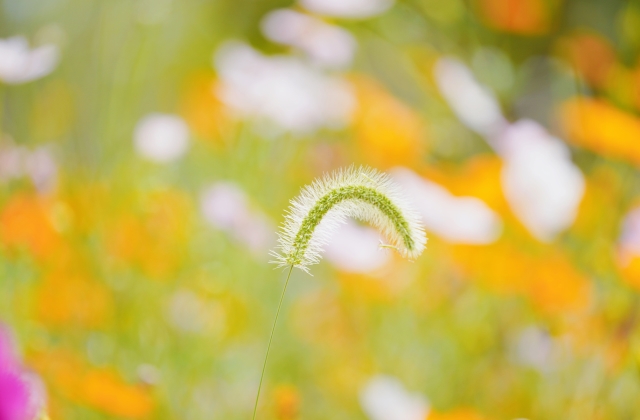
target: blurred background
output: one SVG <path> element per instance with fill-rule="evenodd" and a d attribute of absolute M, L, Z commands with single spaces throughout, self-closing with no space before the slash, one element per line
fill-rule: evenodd
<path fill-rule="evenodd" d="M 0 410 L 20 400 L 6 378 L 19 376 L 31 396 L 23 401 L 31 414 L 1 419 L 22 420 L 46 411 L 51 419 L 247 419 L 251 415 L 268 336 L 285 275 L 268 262 L 287 203 L 305 185 L 329 170 L 361 163 L 389 173 L 410 197 L 424 220 L 429 240 L 426 252 L 413 263 L 379 247 L 379 233 L 354 221 L 335 234 L 313 276 L 294 270 L 272 350 L 260 404 L 259 418 L 273 420 L 343 420 L 640 419 L 640 183 L 640 1 L 607 0 L 1 0 L 0 15 Z"/>

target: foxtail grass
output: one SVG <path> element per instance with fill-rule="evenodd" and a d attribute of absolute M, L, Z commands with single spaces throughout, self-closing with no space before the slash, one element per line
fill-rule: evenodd
<path fill-rule="evenodd" d="M 291 205 L 285 215 L 285 220 L 279 231 L 278 248 L 270 254 L 274 257 L 273 263 L 280 267 L 288 267 L 288 273 L 278 305 L 274 321 L 269 338 L 256 398 L 252 420 L 255 420 L 259 399 L 272 341 L 286 291 L 294 266 L 310 274 L 309 267 L 320 262 L 324 246 L 328 243 L 333 232 L 350 217 L 371 224 L 379 230 L 389 243 L 381 246 L 394 249 L 407 259 L 416 259 L 423 251 L 426 244 L 426 236 L 418 215 L 412 208 L 397 187 L 387 175 L 370 168 L 354 166 L 331 173 L 303 188 L 300 194 L 291 201 Z"/>

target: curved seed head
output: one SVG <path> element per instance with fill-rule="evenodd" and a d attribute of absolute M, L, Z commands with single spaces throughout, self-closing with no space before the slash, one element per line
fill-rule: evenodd
<path fill-rule="evenodd" d="M 425 248 L 426 236 L 418 215 L 410 206 L 387 175 L 366 167 L 351 167 L 333 172 L 303 188 L 299 196 L 292 200 L 279 234 L 279 252 L 272 252 L 277 266 L 294 266 L 308 272 L 308 267 L 319 262 L 321 258 L 322 248 L 327 242 L 332 232 L 349 217 L 369 223 L 378 228 L 392 247 L 405 257 L 413 259 L 419 256 Z"/>

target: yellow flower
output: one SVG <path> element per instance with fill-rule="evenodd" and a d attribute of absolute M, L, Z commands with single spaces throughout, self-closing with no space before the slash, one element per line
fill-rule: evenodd
<path fill-rule="evenodd" d="M 96 327 L 104 324 L 113 312 L 113 297 L 107 287 L 88 276 L 68 270 L 54 269 L 45 278 L 37 290 L 35 297 L 37 317 L 44 323 L 48 325 L 62 328 L 74 326 L 89 327 Z"/>
<path fill-rule="evenodd" d="M 623 111 L 604 101 L 584 98 L 576 98 L 563 103 L 560 113 L 561 122 L 569 140 L 575 144 L 586 148 L 607 157 L 624 160 L 636 164 L 640 164 L 640 118 Z"/>
<path fill-rule="evenodd" d="M 354 127 L 357 144 L 367 163 L 371 165 L 382 169 L 397 165 L 411 166 L 419 161 L 425 145 L 426 129 L 425 125 L 415 111 L 388 93 L 383 87 L 373 80 L 362 76 L 357 76 L 351 79 L 356 91 L 358 104 L 354 117 Z"/>
<path fill-rule="evenodd" d="M 214 143 L 221 143 L 228 134 L 232 124 L 225 107 L 215 96 L 216 80 L 212 72 L 201 71 L 190 76 L 181 102 L 181 113 L 196 137 Z"/>
<path fill-rule="evenodd" d="M 443 412 L 431 411 L 427 416 L 426 420 L 486 420 L 486 417 L 480 414 L 473 409 L 463 408 L 459 408 L 451 411 Z"/>

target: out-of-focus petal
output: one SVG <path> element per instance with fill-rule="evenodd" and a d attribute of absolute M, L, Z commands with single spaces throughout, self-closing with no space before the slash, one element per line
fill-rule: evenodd
<path fill-rule="evenodd" d="M 160 163 L 165 163 L 176 160 L 186 153 L 189 145 L 189 132 L 187 124 L 179 117 L 174 115 L 153 113 L 146 116 L 139 121 L 135 128 L 134 137 L 135 147 L 140 156 L 149 160 Z"/>
<path fill-rule="evenodd" d="M 243 43 L 235 42 L 224 45 L 216 55 L 214 64 L 219 74 L 221 82 L 216 91 L 218 97 L 241 117 L 270 121 L 285 130 L 301 134 L 310 133 L 322 128 L 342 128 L 349 122 L 354 105 L 354 99 L 350 86 L 343 80 L 325 75 L 295 58 L 282 56 L 267 57 Z"/>
<path fill-rule="evenodd" d="M 504 132 L 501 140 L 505 164 L 502 173 L 502 184 L 505 196 L 515 214 L 535 237 L 543 241 L 550 241 L 560 232 L 569 227 L 575 219 L 585 188 L 583 173 L 572 163 L 569 150 L 564 143 L 548 134 L 544 128 L 531 120 L 522 120 L 510 126 Z"/>
<path fill-rule="evenodd" d="M 487 137 L 488 141 L 506 125 L 506 121 L 503 116 L 498 101 L 489 90 L 478 83 L 469 69 L 457 59 L 445 57 L 438 60 L 434 68 L 435 81 L 441 93 L 459 119 L 467 126 L 479 134 Z"/>
<path fill-rule="evenodd" d="M 279 9 L 268 14 L 262 21 L 262 30 L 266 37 L 275 42 L 295 47 L 305 52 L 308 57 L 317 65 L 333 68 L 341 68 L 350 64 L 356 49 L 356 41 L 349 32 L 337 26 L 326 23 L 319 19 L 290 9 Z"/>
<path fill-rule="evenodd" d="M 30 50 L 26 38 L 19 36 L 6 39 L 0 39 L 0 79 L 6 83 L 13 84 L 23 83 L 38 79 L 51 73 L 55 68 L 58 62 L 59 56 L 58 47 L 52 44 L 44 45 Z"/>
<path fill-rule="evenodd" d="M 399 380 L 389 376 L 380 375 L 372 378 L 369 381 L 360 392 L 360 403 L 364 411 L 371 420 L 424 420 L 428 415 L 430 408 L 427 399 L 420 395 L 408 392 Z"/>
<path fill-rule="evenodd" d="M 331 263 L 342 271 L 356 273 L 364 273 L 373 271 L 385 265 L 390 260 L 390 255 L 380 249 L 380 235 L 375 229 L 367 227 L 361 226 L 350 220 L 346 224 L 342 226 L 334 233 L 325 250 L 325 256 Z"/>
<path fill-rule="evenodd" d="M 477 197 L 455 197 L 443 187 L 419 176 L 407 168 L 397 168 L 392 171 L 392 176 L 403 188 L 411 198 L 422 218 L 427 230 L 435 233 L 449 242 L 465 244 L 486 244 L 494 242 L 500 235 L 502 228 L 501 218 Z"/>
<path fill-rule="evenodd" d="M 300 0 L 300 4 L 308 10 L 323 15 L 348 18 L 365 18 L 377 15 L 383 13 L 393 5 L 394 0 Z"/>
<path fill-rule="evenodd" d="M 563 103 L 560 109 L 560 119 L 568 140 L 577 145 L 588 149 L 605 156 L 630 162 L 636 165 L 640 165 L 640 142 L 636 139 L 640 138 L 640 118 L 632 114 L 627 113 L 604 101 L 600 100 L 584 98 L 574 98 Z"/>
<path fill-rule="evenodd" d="M 231 235 L 235 240 L 244 245 L 252 252 L 257 255 L 266 255 L 266 251 L 275 243 L 275 236 L 274 229 L 269 219 L 262 213 L 250 208 L 249 200 L 244 191 L 238 185 L 228 182 L 218 182 L 205 190 L 201 196 L 201 211 L 206 221 L 213 226 Z"/>

